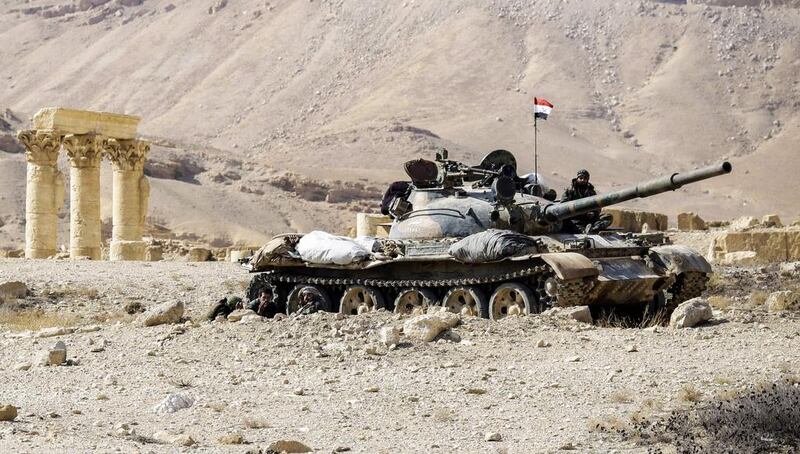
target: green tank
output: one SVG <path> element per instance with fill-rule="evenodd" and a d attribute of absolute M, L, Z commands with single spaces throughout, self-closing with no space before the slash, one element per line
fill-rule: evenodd
<path fill-rule="evenodd" d="M 536 314 L 552 307 L 587 305 L 596 310 L 610 307 L 669 312 L 681 302 L 702 294 L 712 268 L 700 254 L 684 246 L 672 245 L 663 233 L 628 233 L 593 225 L 578 231 L 569 220 L 603 208 L 637 198 L 650 197 L 688 184 L 732 172 L 731 164 L 726 162 L 683 173 L 675 173 L 611 192 L 568 202 L 555 202 L 555 193 L 542 185 L 537 176 L 519 177 L 515 156 L 506 150 L 494 150 L 477 167 L 450 160 L 445 149 L 432 161 L 420 159 L 406 163 L 405 168 L 410 180 L 384 201 L 393 219 L 388 238 L 375 238 L 368 258 L 344 265 L 310 263 L 301 259 L 294 249 L 303 234 L 289 234 L 276 237 L 246 264 L 253 274 L 247 293 L 253 299 L 262 287 L 271 287 L 289 314 L 299 309 L 298 296 L 303 289 L 312 291 L 321 300 L 324 310 L 353 314 L 384 308 L 399 313 L 422 313 L 430 306 L 443 306 L 452 311 L 496 320 L 512 315 Z M 484 240 L 494 241 L 509 235 L 516 248 L 482 259 L 458 257 L 457 251 Z"/>

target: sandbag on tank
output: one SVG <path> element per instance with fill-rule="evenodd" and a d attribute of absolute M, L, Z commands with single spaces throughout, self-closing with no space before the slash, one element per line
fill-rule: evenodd
<path fill-rule="evenodd" d="M 328 233 L 320 231 L 312 231 L 301 238 L 296 247 L 296 251 L 304 261 L 317 264 L 332 264 L 345 265 L 369 258 L 370 252 L 351 238 L 332 235 Z"/>
<path fill-rule="evenodd" d="M 448 253 L 461 262 L 470 263 L 479 263 L 499 260 L 516 255 L 528 249 L 536 247 L 536 240 L 530 236 L 507 230 L 491 229 L 466 237 L 450 246 Z"/>

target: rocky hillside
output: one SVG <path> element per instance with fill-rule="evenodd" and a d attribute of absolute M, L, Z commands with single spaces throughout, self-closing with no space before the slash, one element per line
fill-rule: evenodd
<path fill-rule="evenodd" d="M 515 151 L 524 168 L 532 167 L 531 97 L 541 96 L 556 104 L 554 115 L 539 128 L 540 163 L 557 187 L 566 183 L 577 168 L 588 167 L 601 190 L 726 158 L 734 162 L 734 174 L 631 206 L 673 213 L 690 209 L 712 219 L 733 217 L 743 210 L 756 215 L 774 211 L 788 220 L 800 215 L 795 196 L 800 190 L 797 144 L 800 139 L 800 31 L 800 12 L 793 1 L 586 2 L 577 0 L 396 2 L 378 5 L 356 1 L 142 0 L 0 1 L 0 106 L 23 120 L 45 104 L 114 111 L 142 116 L 141 132 L 157 143 L 148 173 L 154 177 L 151 217 L 178 232 L 192 232 L 227 241 L 255 239 L 286 229 L 306 230 L 315 226 L 346 232 L 355 211 L 366 207 L 386 182 L 403 177 L 399 165 L 409 158 L 430 155 L 437 146 L 448 146 L 453 156 L 475 161 L 488 150 L 502 147 Z M 23 210 L 24 161 L 19 154 L 1 153 L 0 241 L 20 241 Z"/>

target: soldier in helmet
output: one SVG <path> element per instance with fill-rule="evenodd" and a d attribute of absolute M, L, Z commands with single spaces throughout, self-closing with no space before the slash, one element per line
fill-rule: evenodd
<path fill-rule="evenodd" d="M 587 228 L 591 231 L 598 231 L 607 228 L 612 222 L 612 216 L 608 214 L 601 214 L 600 210 L 594 210 L 582 215 L 571 218 L 565 221 L 564 225 L 565 229 L 574 233 L 585 232 Z M 572 179 L 571 186 L 564 191 L 561 202 L 567 202 L 593 196 L 597 194 L 593 185 L 589 181 L 590 175 L 587 169 L 582 169 L 577 172 L 576 177 Z"/>
<path fill-rule="evenodd" d="M 323 310 L 323 305 L 322 298 L 318 293 L 307 287 L 303 287 L 299 293 L 299 308 L 296 313 L 296 315 L 308 315 Z"/>

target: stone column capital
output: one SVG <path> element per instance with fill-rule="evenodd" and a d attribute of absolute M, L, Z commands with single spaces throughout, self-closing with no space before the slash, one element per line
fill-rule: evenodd
<path fill-rule="evenodd" d="M 61 146 L 62 135 L 54 131 L 40 130 L 22 130 L 18 132 L 17 137 L 26 149 L 26 157 L 27 161 L 34 164 L 55 166 L 57 164 L 58 156 Z"/>
<path fill-rule="evenodd" d="M 109 138 L 104 141 L 103 146 L 105 153 L 112 163 L 115 170 L 142 170 L 147 156 L 150 150 L 150 143 L 142 140 L 126 140 Z"/>
<path fill-rule="evenodd" d="M 99 167 L 102 158 L 103 150 L 101 137 L 94 134 L 69 134 L 63 137 L 62 142 L 72 167 L 81 168 L 94 168 Z"/>

